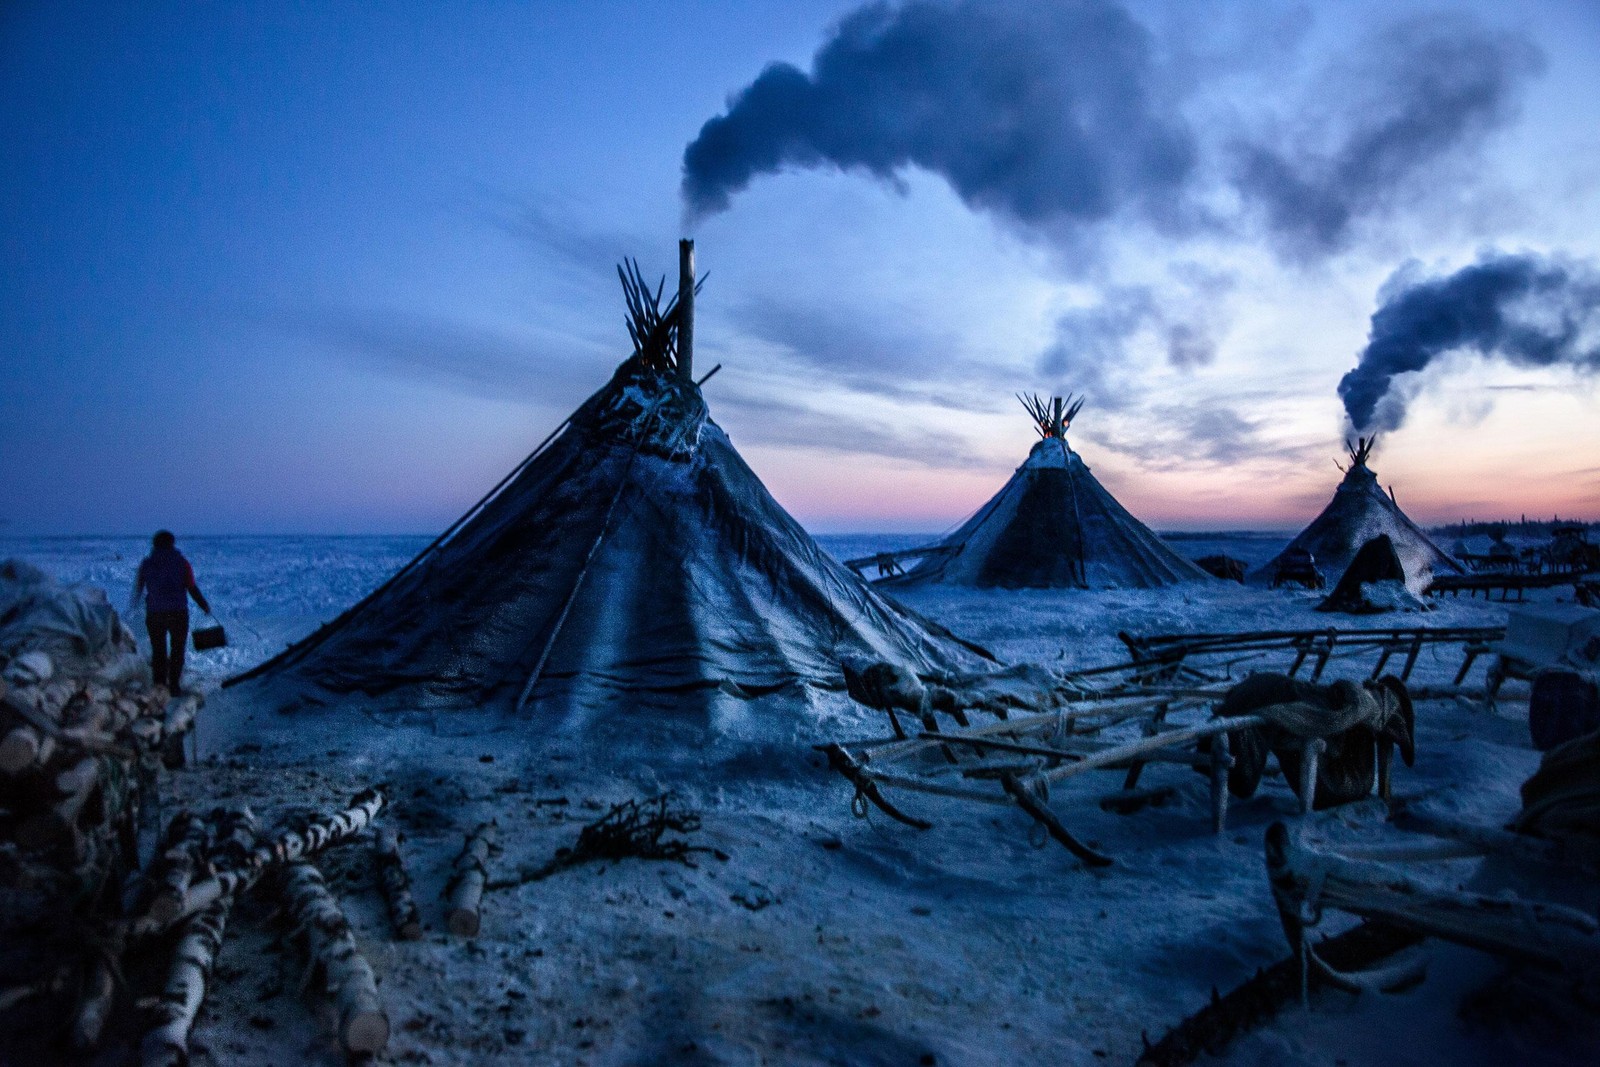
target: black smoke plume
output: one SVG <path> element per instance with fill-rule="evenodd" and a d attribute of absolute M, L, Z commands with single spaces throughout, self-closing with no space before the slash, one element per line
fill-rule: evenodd
<path fill-rule="evenodd" d="M 1460 349 L 1526 367 L 1568 366 L 1590 373 L 1600 371 L 1600 274 L 1592 265 L 1530 254 L 1510 255 L 1489 253 L 1474 264 L 1445 277 L 1417 281 L 1403 269 L 1384 284 L 1385 301 L 1372 317 L 1369 339 L 1356 368 L 1346 374 L 1337 387 L 1352 427 L 1359 432 L 1398 429 L 1406 416 L 1406 398 L 1394 389 L 1395 376 L 1421 371 L 1438 357 Z"/>
<path fill-rule="evenodd" d="M 1465 17 L 1434 17 L 1392 25 L 1374 36 L 1364 54 L 1325 81 L 1322 100 L 1305 110 L 1301 138 L 1286 130 L 1271 143 L 1241 145 L 1235 180 L 1246 201 L 1259 207 L 1281 248 L 1298 257 L 1315 257 L 1344 248 L 1355 221 L 1388 208 L 1434 165 L 1469 148 L 1514 116 L 1522 85 L 1544 65 L 1540 53 L 1521 36 L 1489 29 Z M 1330 127 L 1335 133 L 1313 137 L 1315 127 Z M 1333 142 L 1312 148 L 1315 139 Z"/>
<path fill-rule="evenodd" d="M 917 0 L 899 7 L 874 2 L 845 17 L 815 56 L 810 75 L 787 63 L 774 63 L 731 101 L 727 113 L 708 121 L 685 151 L 682 193 L 692 216 L 718 212 L 757 176 L 791 168 L 861 169 L 890 183 L 912 165 L 943 176 L 968 206 L 996 212 L 1030 225 L 1095 221 L 1132 204 L 1157 217 L 1170 212 L 1193 169 L 1196 152 L 1192 133 L 1158 97 L 1149 33 L 1122 8 L 1105 0 L 1053 0 L 1045 3 Z"/>

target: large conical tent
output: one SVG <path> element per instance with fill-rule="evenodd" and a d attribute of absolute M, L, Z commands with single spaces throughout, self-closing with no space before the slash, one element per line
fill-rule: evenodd
<path fill-rule="evenodd" d="M 1381 535 L 1387 535 L 1405 572 L 1407 585 L 1416 593 L 1431 575 L 1438 572 L 1461 573 L 1461 568 L 1403 513 L 1391 496 L 1384 492 L 1367 463 L 1377 442 L 1376 436 L 1346 443 L 1351 462 L 1330 503 L 1278 556 L 1246 577 L 1252 583 L 1270 582 L 1285 555 L 1300 550 L 1311 552 L 1319 569 L 1331 580 L 1345 571 L 1363 545 Z"/>
<path fill-rule="evenodd" d="M 686 282 L 664 308 L 632 264 L 622 275 L 636 352 L 543 445 L 459 523 L 363 602 L 285 653 L 227 683 L 288 684 L 314 702 L 357 693 L 381 708 L 541 707 L 582 697 L 585 704 L 703 705 L 691 695 L 714 690 L 750 697 L 801 684 L 843 688 L 842 656 L 888 660 L 917 672 L 971 670 L 987 656 L 881 596 L 827 554 L 772 497 L 709 415 L 687 357 L 678 357 L 679 326 L 692 330 L 692 248 L 684 254 Z"/>
<path fill-rule="evenodd" d="M 1032 396 L 1019 399 L 1032 417 L 1041 439 L 1004 487 L 960 528 L 922 556 L 918 564 L 892 584 L 938 582 L 985 587 L 1022 588 L 1156 588 L 1184 582 L 1212 580 L 1200 567 L 1175 552 L 1115 500 L 1067 443 L 1066 432 L 1083 399 L 1055 398 L 1048 401 Z"/>

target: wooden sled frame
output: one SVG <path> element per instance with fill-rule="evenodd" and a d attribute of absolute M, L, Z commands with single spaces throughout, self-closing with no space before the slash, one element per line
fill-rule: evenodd
<path fill-rule="evenodd" d="M 1227 692 L 1224 688 L 1173 690 L 1141 696 L 1120 695 L 1076 701 L 1056 711 L 1007 718 L 976 726 L 941 728 L 928 708 L 919 713 L 925 728 L 912 736 L 897 724 L 897 737 L 818 746 L 833 768 L 854 785 L 853 811 L 863 817 L 871 805 L 901 823 L 923 831 L 933 823 L 910 814 L 884 796 L 887 788 L 1020 808 L 1034 820 L 1045 838 L 1054 839 L 1090 866 L 1109 866 L 1113 859 L 1076 838 L 1050 807 L 1050 785 L 1096 770 L 1124 771 L 1122 787 L 1095 800 L 1102 809 L 1131 811 L 1171 793 L 1174 787 L 1138 788 L 1143 769 L 1153 763 L 1175 764 L 1206 772 L 1210 781 L 1213 832 L 1224 832 L 1229 798 L 1227 773 L 1233 764 L 1227 733 L 1262 725 L 1266 720 L 1253 715 L 1185 722 L 1168 721 L 1175 711 L 1208 709 Z M 1301 765 L 1301 812 L 1310 810 L 1323 740 L 1307 740 Z M 1107 728 L 1136 724 L 1144 736 L 1129 741 L 1107 742 L 1097 739 Z M 1388 795 L 1387 762 L 1380 769 L 1380 792 Z M 1210 738 L 1210 753 L 1194 751 L 1195 741 Z M 929 762 L 928 755 L 942 753 L 943 762 Z"/>
<path fill-rule="evenodd" d="M 1229 732 L 1263 724 L 1258 716 L 1173 722 L 1170 714 L 1214 707 L 1237 679 L 1230 676 L 1233 663 L 1277 652 L 1293 657 L 1285 672 L 1292 677 L 1310 661 L 1310 681 L 1318 681 L 1335 655 L 1377 654 L 1369 679 L 1376 679 L 1395 655 L 1404 655 L 1399 678 L 1408 678 L 1423 648 L 1462 644 L 1464 657 L 1450 688 L 1410 690 L 1415 700 L 1455 693 L 1478 657 L 1505 633 L 1498 627 L 1417 628 L 1413 627 L 1183 634 L 1119 635 L 1132 652 L 1132 660 L 1063 674 L 1055 694 L 1062 707 L 973 726 L 963 708 L 948 709 L 957 726 L 941 728 L 926 694 L 917 709 L 885 707 L 894 737 L 819 746 L 833 769 L 855 785 L 854 810 L 863 817 L 874 806 L 897 821 L 924 831 L 933 825 L 887 800 L 884 789 L 899 789 L 1024 809 L 1046 837 L 1055 839 L 1092 866 L 1110 865 L 1111 858 L 1078 842 L 1049 807 L 1049 785 L 1092 770 L 1123 770 L 1123 788 L 1097 799 L 1108 810 L 1132 811 L 1172 792 L 1172 787 L 1139 788 L 1143 768 L 1152 763 L 1182 764 L 1210 775 L 1213 832 L 1225 831 L 1228 802 Z M 1302 750 L 1299 789 L 1302 814 L 1313 804 L 1322 739 L 1308 739 Z M 1137 722 L 1142 738 L 1109 744 L 1097 739 L 1107 728 Z M 1378 796 L 1390 799 L 1389 750 L 1380 748 L 1377 770 Z M 1203 738 L 1210 738 L 1209 754 L 1188 747 Z M 924 757 L 937 749 L 945 763 L 930 766 Z M 909 733 L 901 717 L 923 724 L 921 732 Z"/>
<path fill-rule="evenodd" d="M 1333 627 L 1316 630 L 1249 631 L 1229 633 L 1118 635 L 1130 652 L 1134 663 L 1079 672 L 1081 677 L 1141 667 L 1141 677 L 1165 677 L 1181 669 L 1206 674 L 1231 665 L 1222 657 L 1247 658 L 1277 652 L 1294 658 L 1284 673 L 1295 678 L 1302 667 L 1311 663 L 1309 681 L 1317 682 L 1332 658 L 1377 653 L 1368 679 L 1377 679 L 1396 654 L 1404 657 L 1397 677 L 1407 684 L 1422 649 L 1454 644 L 1463 645 L 1463 659 L 1450 686 L 1460 687 L 1477 659 L 1491 650 L 1491 644 L 1504 639 L 1505 627 L 1410 627 L 1343 629 Z"/>
<path fill-rule="evenodd" d="M 1352 993 L 1367 990 L 1388 991 L 1414 984 L 1425 973 L 1426 959 L 1417 955 L 1365 971 L 1340 971 L 1319 955 L 1310 937 L 1329 908 L 1478 949 L 1576 979 L 1583 996 L 1592 1003 L 1600 1002 L 1600 922 L 1569 906 L 1503 895 L 1489 896 L 1433 886 L 1414 879 L 1394 865 L 1398 861 L 1438 860 L 1482 855 L 1508 848 L 1515 858 L 1558 858 L 1547 842 L 1526 838 L 1502 843 L 1500 831 L 1470 832 L 1452 840 L 1437 839 L 1341 852 L 1312 848 L 1279 821 L 1266 831 L 1265 856 L 1268 876 L 1279 917 L 1299 968 L 1302 1003 L 1307 1001 L 1311 974 Z"/>

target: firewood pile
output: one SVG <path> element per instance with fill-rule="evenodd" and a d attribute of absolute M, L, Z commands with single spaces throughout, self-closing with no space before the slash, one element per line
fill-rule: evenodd
<path fill-rule="evenodd" d="M 94 893 L 34 909 L 32 923 L 21 923 L 8 911 L 9 944 L 33 944 L 35 963 L 30 972 L 10 971 L 5 981 L 25 980 L 0 991 L 9 1044 L 26 1038 L 26 1047 L 48 1055 L 65 1045 L 85 1054 L 104 1044 L 135 1048 L 146 1066 L 188 1063 L 188 1043 L 235 905 L 258 887 L 270 910 L 286 918 L 284 938 L 304 956 L 308 986 L 327 994 L 337 1020 L 336 1036 L 343 1050 L 359 1057 L 380 1053 L 389 1039 L 389 1019 L 377 997 L 375 975 L 357 947 L 347 920 L 313 860 L 331 846 L 372 838 L 372 824 L 387 802 L 382 789 L 365 789 L 334 813 L 293 812 L 265 833 L 248 808 L 217 808 L 203 815 L 181 810 L 167 824 L 148 863 L 133 868 L 131 845 L 121 853 L 120 878 L 103 877 Z M 388 861 L 405 874 L 397 844 Z"/>
<path fill-rule="evenodd" d="M 72 1022 L 78 1038 L 91 1041 L 103 1027 L 115 979 L 116 918 L 123 884 L 139 866 L 139 833 L 155 810 L 158 781 L 165 769 L 181 765 L 202 698 L 154 686 L 132 636 L 99 588 L 64 585 L 20 560 L 0 562 L 0 969 L 6 988 L 0 992 L 0 1008 L 26 1008 L 34 1000 L 77 995 L 86 1007 Z M 8 1012 L 7 1029 L 17 1026 L 16 1012 Z"/>
<path fill-rule="evenodd" d="M 25 563 L 0 563 L 0 971 L 8 988 L 0 992 L 0 1007 L 10 1008 L 39 994 L 81 991 L 90 1003 L 104 1002 L 114 982 L 110 947 L 122 884 L 137 867 L 139 830 L 154 807 L 157 780 L 165 768 L 179 766 L 202 699 L 193 693 L 174 696 L 150 682 L 148 667 L 102 591 L 85 586 L 61 586 Z M 96 1034 L 105 1020 L 91 1009 L 76 1025 Z"/>

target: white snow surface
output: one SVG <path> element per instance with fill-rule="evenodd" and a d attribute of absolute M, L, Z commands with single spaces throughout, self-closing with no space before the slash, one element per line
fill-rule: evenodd
<path fill-rule="evenodd" d="M 852 791 L 809 747 L 814 742 L 883 735 L 887 724 L 839 694 L 817 692 L 737 704 L 720 738 L 656 731 L 648 710 L 620 704 L 594 734 L 542 731 L 537 716 L 375 715 L 356 705 L 285 717 L 249 706 L 229 691 L 212 692 L 199 724 L 199 765 L 177 773 L 166 807 L 248 803 L 264 821 L 291 804 L 335 808 L 362 786 L 386 781 L 429 932 L 417 943 L 392 939 L 364 848 L 332 849 L 323 863 L 375 971 L 394 1026 L 386 1061 L 401 1064 L 1129 1064 L 1167 1028 L 1288 953 L 1265 879 L 1262 838 L 1275 819 L 1301 824 L 1313 842 L 1395 839 L 1376 800 L 1298 819 L 1296 800 L 1278 777 L 1232 807 L 1225 835 L 1211 835 L 1206 779 L 1182 768 L 1151 768 L 1141 784 L 1176 784 L 1174 800 L 1126 817 L 1074 802 L 1117 790 L 1122 772 L 1078 776 L 1051 801 L 1070 829 L 1116 858 L 1115 867 L 1091 872 L 1054 843 L 1040 849 L 1022 812 L 931 797 L 898 797 L 936 826 L 925 832 L 849 810 Z M 1484 953 L 1439 946 L 1427 981 L 1403 994 L 1378 997 L 1324 993 L 1236 1042 L 1219 1061 L 1240 1064 L 1588 1063 L 1600 1025 L 1535 996 Z M 1504 623 L 1505 604 L 1445 599 L 1433 613 L 1343 619 L 1314 612 L 1321 595 L 1216 583 L 1161 591 L 1004 591 L 933 587 L 900 593 L 902 601 L 1007 659 L 1078 668 L 1125 658 L 1116 633 Z M 186 538 L 179 543 L 229 630 L 230 648 L 191 656 L 191 677 L 208 689 L 345 609 L 423 546 L 425 538 L 260 538 Z M 300 991 L 301 960 L 281 944 L 261 902 L 237 910 L 195 1039 L 196 1063 L 340 1064 L 323 1001 Z M 546 861 L 611 804 L 671 789 L 704 820 L 692 843 L 707 848 L 692 865 L 636 860 L 581 867 L 487 896 L 479 938 L 446 935 L 440 894 L 464 835 L 483 819 L 499 820 L 491 879 Z M 1539 763 L 1528 737 L 1525 688 L 1510 687 L 1495 710 L 1457 700 L 1418 704 L 1416 768 L 1396 767 L 1395 790 L 1439 812 L 1499 827 L 1519 808 L 1518 787 Z M 96 581 L 125 603 L 144 538 L 0 539 L 0 555 L 24 557 L 64 581 Z M 1221 550 L 1257 563 L 1283 542 L 1218 537 L 1176 547 L 1194 556 Z M 1449 683 L 1457 657 L 1424 652 L 1413 682 Z M 1458 860 L 1436 870 L 1441 885 L 1478 885 L 1495 873 Z M 916 539 L 819 538 L 838 557 Z M 1326 677 L 1364 676 L 1372 662 L 1334 659 Z"/>

